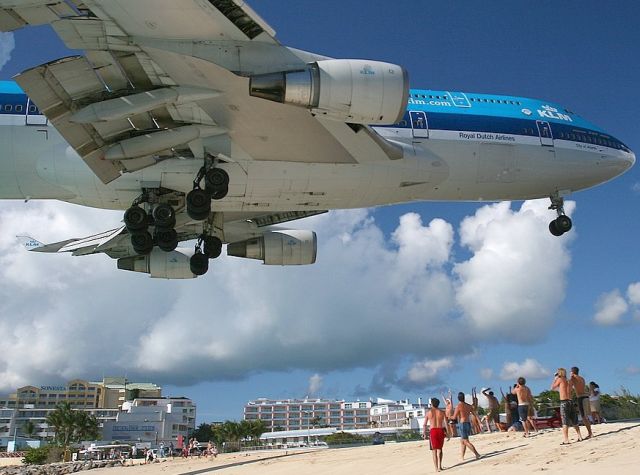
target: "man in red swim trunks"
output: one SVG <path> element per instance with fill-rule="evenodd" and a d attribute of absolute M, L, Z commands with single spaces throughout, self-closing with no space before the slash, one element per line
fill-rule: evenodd
<path fill-rule="evenodd" d="M 445 436 L 449 440 L 448 427 L 445 412 L 438 408 L 440 401 L 436 398 L 430 399 L 431 407 L 427 412 L 425 417 L 425 421 L 423 429 L 423 438 L 427 439 L 427 427 L 429 427 L 429 439 L 434 465 L 437 472 L 442 471 L 443 449 Z"/>

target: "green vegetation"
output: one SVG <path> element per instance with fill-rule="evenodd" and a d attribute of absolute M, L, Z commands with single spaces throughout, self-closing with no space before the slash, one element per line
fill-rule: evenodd
<path fill-rule="evenodd" d="M 336 432 L 338 433 L 331 434 L 325 437 L 324 440 L 327 444 L 332 445 L 342 445 L 359 444 L 370 443 L 370 438 L 356 434 L 341 432 Z"/>
<path fill-rule="evenodd" d="M 47 463 L 49 452 L 49 447 L 41 447 L 39 448 L 28 448 L 22 461 L 24 464 L 31 465 L 42 465 Z"/>
<path fill-rule="evenodd" d="M 201 442 L 212 441 L 219 447 L 224 443 L 226 447 L 239 449 L 240 445 L 253 446 L 260 444 L 260 437 L 265 431 L 265 425 L 263 421 L 259 420 L 251 421 L 244 420 L 240 422 L 228 421 L 216 425 L 203 423 L 190 435 Z"/>
<path fill-rule="evenodd" d="M 612 396 L 608 394 L 601 394 L 600 399 L 602 414 L 606 420 L 619 420 L 640 418 L 640 395 L 632 395 L 628 389 L 621 387 L 621 389 Z"/>
<path fill-rule="evenodd" d="M 64 402 L 57 405 L 55 410 L 48 415 L 46 420 L 48 425 L 53 428 L 55 433 L 54 440 L 64 447 L 68 447 L 72 442 L 79 442 L 83 440 L 98 440 L 100 433 L 97 419 L 92 415 L 86 412 L 72 409 L 69 402 Z"/>

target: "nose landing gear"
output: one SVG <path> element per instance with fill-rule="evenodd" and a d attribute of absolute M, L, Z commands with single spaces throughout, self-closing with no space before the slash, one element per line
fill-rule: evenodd
<path fill-rule="evenodd" d="M 551 205 L 548 209 L 556 210 L 558 217 L 549 223 L 549 231 L 555 236 L 560 236 L 572 229 L 572 220 L 564 213 L 564 199 L 560 196 L 556 194 L 551 196 Z"/>

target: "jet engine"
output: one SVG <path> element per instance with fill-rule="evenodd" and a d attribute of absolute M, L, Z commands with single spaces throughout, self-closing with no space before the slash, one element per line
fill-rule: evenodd
<path fill-rule="evenodd" d="M 409 92 L 408 74 L 402 67 L 384 62 L 357 60 L 338 59 L 319 61 L 308 65 L 306 69 L 256 75 L 250 77 L 250 95 L 276 102 L 295 105 L 309 109 L 315 114 L 350 123 L 390 125 L 399 121 L 405 113 Z"/>
<path fill-rule="evenodd" d="M 231 243 L 227 247 L 227 254 L 231 256 L 261 260 L 266 265 L 305 265 L 315 263 L 317 250 L 317 238 L 315 232 L 304 230 L 276 230 L 267 232 L 261 236 L 244 241 Z"/>
<path fill-rule="evenodd" d="M 190 271 L 190 258 L 194 250 L 183 249 L 165 252 L 155 247 L 149 255 L 144 255 L 134 256 L 118 259 L 117 264 L 119 269 L 150 274 L 151 278 L 178 279 L 189 279 L 197 277 Z"/>

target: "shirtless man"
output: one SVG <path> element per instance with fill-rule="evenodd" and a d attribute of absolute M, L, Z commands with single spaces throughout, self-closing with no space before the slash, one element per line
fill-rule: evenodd
<path fill-rule="evenodd" d="M 463 461 L 467 446 L 472 450 L 476 457 L 477 460 L 481 457 L 473 445 L 469 440 L 469 437 L 471 433 L 471 425 L 470 421 L 473 411 L 473 407 L 465 402 L 465 394 L 462 392 L 458 392 L 458 403 L 454 411 L 453 418 L 458 420 L 458 432 L 461 444 L 461 456 Z"/>
<path fill-rule="evenodd" d="M 477 395 L 476 387 L 472 387 L 472 401 L 473 411 L 471 421 L 474 433 L 475 434 L 482 433 L 482 428 L 478 414 L 479 403 Z"/>
<path fill-rule="evenodd" d="M 588 439 L 593 436 L 591 426 L 589 419 L 590 410 L 589 399 L 589 392 L 587 388 L 586 383 L 583 377 L 579 375 L 579 367 L 571 367 L 571 374 L 570 378 L 572 383 L 573 389 L 577 398 L 578 409 L 583 422 L 589 434 L 584 439 Z"/>
<path fill-rule="evenodd" d="M 511 391 L 511 392 L 517 396 L 518 402 L 518 414 L 524 430 L 524 437 L 529 437 L 529 427 L 530 423 L 528 420 L 529 410 L 529 406 L 533 398 L 532 397 L 530 389 L 526 385 L 526 381 L 524 377 L 519 377 L 516 384 Z"/>
<path fill-rule="evenodd" d="M 578 436 L 578 441 L 582 440 L 580 430 L 577 424 L 577 419 L 574 406 L 570 398 L 571 396 L 572 385 L 571 381 L 566 379 L 566 372 L 565 368 L 559 368 L 556 373 L 554 380 L 551 386 L 551 390 L 558 390 L 560 397 L 560 410 L 561 414 L 563 435 L 564 439 L 561 445 L 569 445 L 568 432 L 568 426 L 570 425 L 574 427 Z"/>
<path fill-rule="evenodd" d="M 500 430 L 498 425 L 499 421 L 499 401 L 494 395 L 493 391 L 490 391 L 491 387 L 486 389 L 482 390 L 482 394 L 487 398 L 488 402 L 488 406 L 489 412 L 484 418 L 485 424 L 486 422 L 487 431 L 491 433 L 490 423 L 493 422 L 496 426 L 497 431 Z"/>
<path fill-rule="evenodd" d="M 443 449 L 445 435 L 448 441 L 450 437 L 448 429 L 447 419 L 444 411 L 438 408 L 440 401 L 436 398 L 431 398 L 431 408 L 427 411 L 423 428 L 423 439 L 427 439 L 427 426 L 429 426 L 429 435 L 428 437 L 434 465 L 437 472 L 442 471 Z"/>

